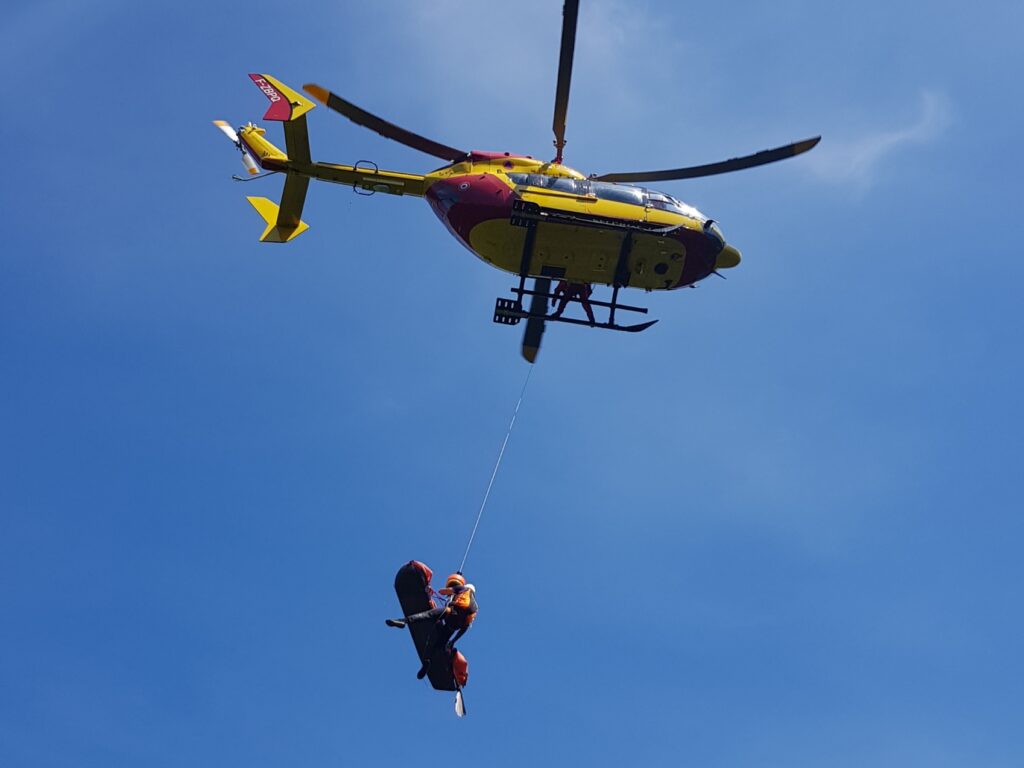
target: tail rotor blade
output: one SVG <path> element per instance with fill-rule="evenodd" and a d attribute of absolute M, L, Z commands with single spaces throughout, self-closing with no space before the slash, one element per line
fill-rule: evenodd
<path fill-rule="evenodd" d="M 259 174 L 260 170 L 257 164 L 249 154 L 243 150 L 242 155 L 242 162 L 250 176 Z"/>
<path fill-rule="evenodd" d="M 220 120 L 216 120 L 212 123 L 219 129 L 234 143 L 238 145 L 240 140 L 234 129 L 226 121 Z"/>

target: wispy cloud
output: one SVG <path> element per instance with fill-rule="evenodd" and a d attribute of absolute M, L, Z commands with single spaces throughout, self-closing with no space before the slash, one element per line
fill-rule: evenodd
<path fill-rule="evenodd" d="M 550 153 L 550 126 L 554 100 L 562 19 L 561 4 L 545 0 L 520 0 L 513 19 L 502 4 L 467 5 L 463 0 L 435 0 L 431 4 L 411 3 L 406 14 L 389 19 L 389 29 L 401 42 L 404 59 L 430 63 L 409 75 L 423 93 L 443 94 L 424 100 L 426 108 L 436 111 L 438 124 L 452 135 L 472 124 L 478 142 L 494 141 L 503 127 L 518 143 L 510 149 Z M 651 68 L 637 49 L 637 40 L 663 52 L 666 60 L 672 62 L 677 43 L 645 6 L 622 0 L 592 0 L 580 11 L 569 112 L 569 138 L 575 149 L 583 140 L 588 122 L 615 120 L 651 103 L 650 93 L 671 88 L 671 67 Z M 453 26 L 454 19 L 466 27 Z"/>
<path fill-rule="evenodd" d="M 826 137 L 819 148 L 809 154 L 807 166 L 816 176 L 825 181 L 837 184 L 850 185 L 862 190 L 866 189 L 873 184 L 882 165 L 900 150 L 915 145 L 927 144 L 941 135 L 950 122 L 950 107 L 948 99 L 941 93 L 934 91 L 923 91 L 920 96 L 919 116 L 911 125 L 900 128 L 874 131 L 856 138 L 846 139 L 833 139 Z"/>

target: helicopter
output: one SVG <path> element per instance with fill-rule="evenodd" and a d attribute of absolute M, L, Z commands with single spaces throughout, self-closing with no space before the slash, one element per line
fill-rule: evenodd
<path fill-rule="evenodd" d="M 720 162 L 665 170 L 584 175 L 562 163 L 579 4 L 579 0 L 565 0 L 553 120 L 555 156 L 550 162 L 511 152 L 468 151 L 443 144 L 390 123 L 312 82 L 302 88 L 316 102 L 356 123 L 404 145 L 446 161 L 444 166 L 426 174 L 387 171 L 366 160 L 352 166 L 312 161 L 305 115 L 317 104 L 267 73 L 248 75 L 271 103 L 263 119 L 283 123 L 285 152 L 269 142 L 263 127 L 250 123 L 236 130 L 223 120 L 213 122 L 242 151 L 242 161 L 251 177 L 263 172 L 286 174 L 279 205 L 264 197 L 246 198 L 267 224 L 259 240 L 284 244 L 308 229 L 301 216 L 310 179 L 351 186 L 360 195 L 379 193 L 423 197 L 454 237 L 484 262 L 519 277 L 509 296 L 496 298 L 493 322 L 512 326 L 526 320 L 521 353 L 528 362 L 535 363 L 547 323 L 558 322 L 635 333 L 651 327 L 657 320 L 625 325 L 617 322 L 616 312 L 648 313 L 648 308 L 619 303 L 619 289 L 670 290 L 685 288 L 740 263 L 741 253 L 727 242 L 716 221 L 671 195 L 634 184 L 705 177 L 764 165 L 801 154 L 819 144 L 820 136 Z M 588 299 L 593 283 L 612 287 L 610 302 Z M 583 304 L 589 320 L 561 316 L 567 302 Z M 595 322 L 591 306 L 607 309 L 607 321 Z M 559 311 L 548 313 L 548 302 L 563 298 Z M 561 281 L 552 293 L 552 280 Z"/>

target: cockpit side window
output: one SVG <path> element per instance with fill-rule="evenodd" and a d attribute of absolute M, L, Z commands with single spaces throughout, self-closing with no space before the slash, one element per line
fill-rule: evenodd
<path fill-rule="evenodd" d="M 684 213 L 683 209 L 677 201 L 665 194 L 658 192 L 647 190 L 647 202 L 650 207 L 675 213 Z"/>
<path fill-rule="evenodd" d="M 691 206 L 663 193 L 652 190 L 646 190 L 647 199 L 647 203 L 651 208 L 668 211 L 675 213 L 684 215 L 692 219 L 702 222 L 708 219 L 701 212 Z"/>

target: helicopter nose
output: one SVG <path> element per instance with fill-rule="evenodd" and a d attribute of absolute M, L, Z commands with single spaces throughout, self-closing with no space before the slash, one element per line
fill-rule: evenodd
<path fill-rule="evenodd" d="M 741 253 L 733 246 L 726 244 L 716 258 L 716 269 L 734 268 L 741 262 Z"/>
<path fill-rule="evenodd" d="M 715 269 L 736 267 L 740 262 L 742 256 L 737 249 L 727 243 L 721 230 L 714 220 L 708 219 L 704 224 L 704 232 L 711 242 L 715 255 Z"/>

